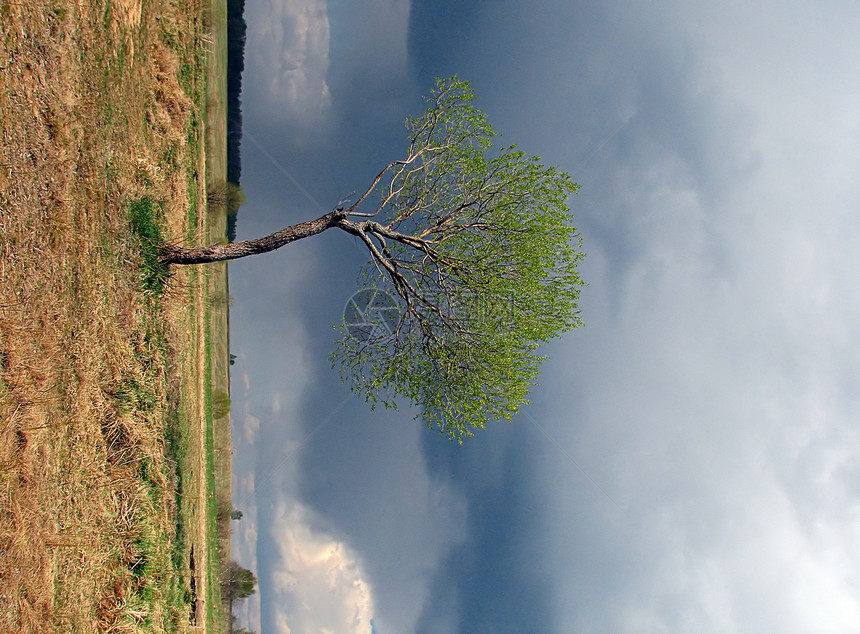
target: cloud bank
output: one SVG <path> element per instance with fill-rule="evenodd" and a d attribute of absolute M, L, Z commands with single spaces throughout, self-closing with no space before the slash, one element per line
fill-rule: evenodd
<path fill-rule="evenodd" d="M 534 473 L 525 475 L 542 494 L 541 521 L 521 532 L 523 541 L 539 545 L 536 566 L 549 571 L 552 582 L 535 579 L 553 594 L 545 631 L 854 631 L 860 627 L 858 526 L 858 398 L 852 383 L 860 357 L 860 279 L 854 245 L 860 241 L 860 82 L 859 13 L 803 3 L 734 6 L 705 3 L 633 7 L 628 3 L 522 3 L 492 3 L 471 22 L 472 37 L 452 44 L 461 54 L 438 63 L 428 50 L 448 50 L 444 36 L 424 47 L 426 76 L 454 71 L 473 78 L 484 107 L 504 135 L 570 171 L 584 189 L 571 202 L 587 250 L 582 303 L 586 328 L 552 344 L 529 412 L 567 453 L 547 441 L 533 448 Z M 439 588 L 431 607 L 469 591 L 492 596 L 493 582 L 452 561 Z M 459 609 L 459 628 L 499 628 L 504 621 Z M 613 499 L 609 500 L 579 469 L 580 465 Z"/>
<path fill-rule="evenodd" d="M 327 236 L 261 263 L 238 263 L 231 270 L 237 343 L 254 362 L 244 439 L 256 442 L 246 464 L 253 464 L 259 512 L 256 555 L 273 595 L 263 597 L 264 628 L 329 627 L 305 608 L 335 614 L 344 629 L 370 622 L 387 631 L 562 631 L 841 631 L 858 629 L 860 453 L 856 427 L 860 407 L 855 377 L 860 376 L 860 282 L 855 245 L 860 243 L 860 58 L 857 9 L 810 3 L 675 3 L 641 6 L 620 2 L 461 2 L 457 0 L 330 2 L 328 6 L 329 50 L 322 52 L 320 12 L 307 14 L 306 35 L 285 37 L 301 22 L 274 8 L 280 27 L 259 26 L 260 42 L 303 42 L 302 74 L 277 73 L 276 90 L 263 56 L 246 100 L 261 103 L 255 136 L 275 144 L 269 123 L 315 135 L 311 113 L 321 112 L 332 137 L 283 134 L 271 152 L 318 201 L 335 201 L 402 148 L 401 118 L 414 110 L 414 83 L 426 90 L 435 75 L 458 74 L 473 81 L 482 107 L 507 141 L 568 170 L 584 189 L 571 201 L 588 253 L 582 304 L 586 328 L 552 344 L 528 414 L 553 438 L 548 440 L 526 417 L 487 430 L 465 447 L 453 450 L 405 416 L 370 414 L 361 402 L 338 405 L 345 394 L 325 364 L 329 331 L 349 294 L 354 250 Z M 299 197 L 261 157 L 248 152 L 246 230 L 274 226 L 308 218 Z M 285 86 L 301 75 L 311 99 L 291 101 Z M 406 67 L 403 16 L 412 20 Z M 330 108 L 318 110 L 327 86 Z"/>

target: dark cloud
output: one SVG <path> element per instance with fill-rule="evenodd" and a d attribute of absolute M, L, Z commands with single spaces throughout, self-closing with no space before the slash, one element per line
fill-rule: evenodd
<path fill-rule="evenodd" d="M 362 255 L 348 236 L 328 234 L 231 267 L 232 342 L 249 369 L 248 412 L 261 420 L 257 448 L 236 460 L 258 470 L 260 525 L 284 520 L 276 501 L 293 499 L 314 509 L 312 529 L 351 546 L 367 572 L 379 631 L 692 631 L 848 629 L 860 616 L 848 589 L 859 580 L 852 514 L 857 494 L 855 369 L 858 349 L 856 257 L 844 246 L 857 242 L 857 137 L 856 46 L 848 35 L 859 20 L 848 11 L 841 22 L 807 7 L 796 25 L 781 6 L 635 5 L 619 2 L 413 1 L 407 38 L 384 19 L 359 21 L 361 14 L 394 15 L 403 2 L 331 3 L 327 118 L 316 127 L 260 100 L 246 128 L 268 152 L 244 141 L 243 184 L 250 200 L 240 213 L 239 236 L 258 235 L 327 211 L 339 198 L 362 186 L 403 147 L 401 122 L 439 74 L 471 79 L 483 108 L 503 138 L 570 172 L 584 187 L 571 203 L 585 241 L 583 309 L 587 327 L 545 347 L 550 357 L 536 386 L 527 416 L 487 429 L 458 448 L 402 413 L 372 413 L 340 384 L 325 359 Z M 260 531 L 257 556 L 269 577 L 277 574 L 274 540 Z M 261 68 L 249 91 L 268 86 Z"/>
<path fill-rule="evenodd" d="M 459 446 L 428 435 L 423 444 L 431 473 L 448 476 L 467 501 L 467 539 L 451 550 L 435 577 L 431 598 L 426 602 L 416 632 L 478 632 L 557 631 L 550 572 L 551 564 L 540 540 L 544 518 L 541 507 L 542 494 L 534 486 L 534 437 L 527 429 L 500 424 Z"/>
<path fill-rule="evenodd" d="M 465 60 L 470 58 L 473 53 L 480 48 L 476 30 L 486 12 L 488 2 L 465 2 L 461 0 L 413 0 L 410 4 L 408 43 L 410 65 L 414 74 L 422 85 L 431 86 L 435 77 L 460 73 Z"/>

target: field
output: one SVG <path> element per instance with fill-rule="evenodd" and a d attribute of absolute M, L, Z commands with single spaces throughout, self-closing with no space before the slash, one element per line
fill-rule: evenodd
<path fill-rule="evenodd" d="M 154 261 L 152 243 L 161 239 L 186 244 L 202 242 L 217 230 L 206 213 L 206 182 L 219 159 L 208 157 L 207 107 L 218 103 L 205 81 L 213 52 L 216 14 L 205 0 L 0 0 L 0 287 L 0 632 L 119 632 L 218 631 L 228 619 L 219 602 L 216 497 L 229 503 L 229 418 L 223 415 L 223 398 L 213 399 L 226 385 L 226 293 L 224 270 L 193 267 L 166 272 Z"/>
<path fill-rule="evenodd" d="M 212 468 L 217 515 L 217 543 L 211 543 L 210 549 L 216 547 L 222 571 L 230 559 L 231 465 L 229 403 L 229 340 L 228 317 L 230 300 L 226 262 L 208 264 L 205 268 L 208 279 L 208 314 L 205 327 L 200 330 L 209 334 L 208 348 L 210 386 L 214 401 L 211 441 L 207 445 L 212 452 Z M 208 205 L 207 215 L 207 242 L 212 243 L 225 239 L 228 210 L 218 194 L 227 177 L 227 27 L 226 2 L 212 2 L 210 20 L 207 74 L 205 155 Z M 223 603 L 221 607 L 225 622 L 229 621 L 229 604 Z"/>

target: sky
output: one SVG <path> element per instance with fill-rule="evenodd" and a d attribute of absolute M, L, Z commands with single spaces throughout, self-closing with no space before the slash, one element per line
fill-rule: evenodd
<path fill-rule="evenodd" d="M 352 237 L 331 231 L 230 265 L 234 506 L 245 514 L 233 524 L 233 556 L 259 577 L 259 591 L 236 610 L 242 623 L 259 632 L 453 633 L 458 632 L 860 632 L 860 195 L 860 4 L 854 2 L 580 2 L 569 0 L 248 0 L 243 107 L 242 186 L 248 198 L 238 218 L 238 239 L 252 238 L 322 214 L 368 183 L 384 164 L 405 151 L 403 119 L 417 112 L 436 75 L 469 79 L 500 139 L 570 173 L 582 188 L 569 202 L 584 244 L 582 327 L 543 346 L 547 358 L 529 404 L 509 423 L 494 423 L 460 447 L 424 427 L 413 410 L 373 412 L 344 385 L 326 360 L 365 255 Z"/>

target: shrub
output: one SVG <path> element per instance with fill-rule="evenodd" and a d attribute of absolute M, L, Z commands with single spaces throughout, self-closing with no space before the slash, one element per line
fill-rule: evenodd
<path fill-rule="evenodd" d="M 240 207 L 245 203 L 245 197 L 244 193 L 239 185 L 234 183 L 221 181 L 207 185 L 207 203 L 210 208 L 217 208 L 224 209 L 229 216 L 236 216 Z"/>

